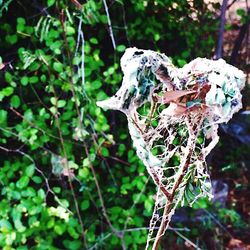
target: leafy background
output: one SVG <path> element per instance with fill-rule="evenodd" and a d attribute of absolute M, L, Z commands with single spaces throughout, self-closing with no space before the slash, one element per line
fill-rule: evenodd
<path fill-rule="evenodd" d="M 5 250 L 14 249 L 144 249 L 149 222 L 154 202 L 155 187 L 149 178 L 143 165 L 137 158 L 128 134 L 126 118 L 118 112 L 103 112 L 95 103 L 115 93 L 121 83 L 122 77 L 119 61 L 126 47 L 134 46 L 163 52 L 170 56 L 177 65 L 182 66 L 188 61 L 198 56 L 212 58 L 215 52 L 220 13 L 220 4 L 212 2 L 207 4 L 200 0 L 189 1 L 183 0 L 128 1 L 118 0 L 114 1 L 38 0 L 0 0 L 0 77 L 1 81 L 0 98 L 0 148 L 1 152 L 0 185 L 0 247 Z M 170 228 L 162 243 L 162 249 L 193 249 L 190 242 L 203 249 L 246 248 L 249 244 L 249 216 L 250 212 L 249 195 L 249 116 L 238 116 L 228 125 L 220 128 L 221 141 L 208 159 L 211 175 L 218 192 L 217 199 L 212 202 L 202 199 L 191 208 L 181 208 L 174 218 Z M 233 34 L 238 34 L 245 24 L 249 30 L 249 19 L 245 8 L 237 8 L 237 23 L 226 23 L 225 59 L 230 60 L 233 45 L 237 39 Z M 249 72 L 249 58 L 247 41 L 242 44 L 234 61 L 236 65 L 245 71 Z M 244 110 L 249 110 L 248 86 L 244 94 Z"/>

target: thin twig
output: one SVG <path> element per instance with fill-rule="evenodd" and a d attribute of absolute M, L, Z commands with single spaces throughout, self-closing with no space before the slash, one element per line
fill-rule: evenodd
<path fill-rule="evenodd" d="M 0 149 L 8 153 L 10 153 L 11 152 L 20 154 L 29 159 L 33 164 L 36 170 L 43 178 L 45 182 L 47 189 L 47 194 L 50 193 L 53 195 L 54 195 L 55 199 L 59 205 L 69 212 L 71 214 L 73 214 L 73 212 L 71 211 L 66 207 L 64 205 L 60 200 L 53 190 L 51 188 L 49 184 L 48 178 L 46 178 L 46 177 L 42 171 L 37 167 L 34 160 L 31 156 L 24 152 L 20 150 L 20 146 L 18 149 L 11 149 L 1 146 L 0 145 Z"/>
<path fill-rule="evenodd" d="M 111 222 L 107 213 L 107 212 L 102 195 L 98 180 L 97 179 L 96 173 L 93 164 L 92 165 L 91 161 L 89 161 L 89 165 L 95 182 L 99 199 L 100 201 L 103 214 L 111 230 L 115 235 L 121 239 L 122 246 L 123 250 L 125 250 L 126 249 L 125 244 L 123 237 L 123 234 L 119 233 L 120 232 L 116 229 L 114 227 Z M 84 141 L 84 144 L 85 152 L 88 158 L 90 159 L 89 154 L 87 147 L 87 146 Z"/>
<path fill-rule="evenodd" d="M 176 234 L 185 240 L 189 245 L 193 247 L 197 250 L 201 250 L 201 248 L 200 248 L 190 240 L 178 231 L 177 230 L 173 230 Z"/>
<path fill-rule="evenodd" d="M 84 234 L 84 228 L 82 220 L 80 213 L 79 207 L 74 189 L 72 181 L 70 175 L 68 176 L 68 180 L 70 188 L 74 202 L 76 211 L 81 228 L 82 232 L 81 236 L 83 240 L 85 247 L 86 248 L 87 248 L 87 244 L 85 235 Z M 65 166 L 69 174 L 70 172 L 70 170 L 68 162 L 68 158 L 65 146 L 64 139 L 62 135 L 62 131 L 59 118 L 57 114 L 57 109 L 55 113 L 56 123 L 60 139 L 63 152 L 65 160 Z M 58 99 L 55 91 L 52 85 L 52 89 L 54 93 L 56 100 L 57 101 L 58 101 Z M 55 105 L 57 108 L 57 102 L 56 105 Z"/>
<path fill-rule="evenodd" d="M 223 231 L 227 233 L 230 238 L 234 238 L 232 234 L 224 227 L 218 219 L 216 219 L 216 217 L 210 212 L 206 209 L 201 209 L 207 214 L 208 214 L 209 217 L 220 227 Z"/>
<path fill-rule="evenodd" d="M 113 48 L 115 51 L 116 47 L 116 43 L 115 41 L 113 32 L 112 27 L 111 21 L 109 13 L 108 8 L 106 1 L 107 0 L 103 0 L 103 2 L 105 9 L 106 14 L 108 23 L 109 34 L 112 42 Z"/>

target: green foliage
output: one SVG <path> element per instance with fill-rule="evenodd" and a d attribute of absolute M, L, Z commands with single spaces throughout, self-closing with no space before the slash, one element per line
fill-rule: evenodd
<path fill-rule="evenodd" d="M 0 132 L 1 154 L 0 183 L 1 187 L 0 214 L 0 248 L 5 250 L 14 249 L 22 250 L 29 249 L 83 249 L 94 246 L 106 249 L 121 249 L 121 239 L 112 231 L 103 215 L 103 209 L 94 179 L 93 168 L 98 182 L 110 222 L 117 231 L 131 228 L 141 228 L 147 226 L 153 208 L 155 191 L 152 184 L 148 184 L 143 164 L 139 161 L 129 139 L 124 117 L 116 114 L 104 113 L 94 102 L 107 98 L 106 93 L 113 94 L 122 80 L 119 59 L 129 43 L 144 48 L 158 49 L 167 53 L 182 66 L 193 56 L 209 56 L 214 46 L 214 37 L 217 26 L 217 19 L 213 17 L 213 10 L 208 10 L 203 1 L 195 1 L 194 9 L 189 8 L 187 1 L 116 1 L 109 7 L 115 39 L 118 45 L 113 52 L 109 34 L 106 30 L 107 18 L 102 1 L 86 1 L 80 11 L 69 1 L 43 0 L 39 6 L 28 1 L 0 1 L 0 15 L 1 19 L 0 34 L 0 65 L 6 62 L 7 66 L 0 71 L 1 86 L 0 93 Z M 148 231 L 144 230 L 124 231 L 124 241 L 127 249 L 143 249 Z M 179 157 L 173 156 L 173 163 L 178 165 Z M 111 126 L 107 119 L 114 120 Z M 83 36 L 79 35 L 79 30 L 83 31 Z M 196 12 L 196 18 L 191 17 Z M 84 233 L 85 240 L 81 239 Z"/>

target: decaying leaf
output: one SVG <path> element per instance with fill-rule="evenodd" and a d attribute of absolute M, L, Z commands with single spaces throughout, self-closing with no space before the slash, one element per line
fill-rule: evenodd
<path fill-rule="evenodd" d="M 168 103 L 173 101 L 177 101 L 177 99 L 179 99 L 181 97 L 192 94 L 198 92 L 194 90 L 178 90 L 176 91 L 168 91 L 164 93 L 163 98 L 163 103 Z"/>
<path fill-rule="evenodd" d="M 167 56 L 150 50 L 140 50 L 136 48 L 128 48 L 121 59 L 121 67 L 124 74 L 122 85 L 115 95 L 108 100 L 96 103 L 102 108 L 119 110 L 126 114 L 128 122 L 129 131 L 138 156 L 143 162 L 157 187 L 155 206 L 151 220 L 146 249 L 157 249 L 160 239 L 165 232 L 178 205 L 192 205 L 200 196 L 212 198 L 211 184 L 205 161 L 206 157 L 218 142 L 218 124 L 229 121 L 235 112 L 242 108 L 240 92 L 245 83 L 245 76 L 243 72 L 228 64 L 222 59 L 215 61 L 202 58 L 198 58 L 181 68 L 176 68 Z"/>

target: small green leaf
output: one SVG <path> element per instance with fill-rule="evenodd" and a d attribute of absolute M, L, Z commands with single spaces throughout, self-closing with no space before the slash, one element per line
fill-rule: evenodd
<path fill-rule="evenodd" d="M 180 67 L 182 67 L 186 64 L 188 63 L 186 61 L 182 59 L 178 59 L 177 62 Z"/>
<path fill-rule="evenodd" d="M 117 48 L 116 48 L 118 52 L 124 52 L 126 48 L 125 45 L 118 45 Z"/>
<path fill-rule="evenodd" d="M 96 80 L 92 82 L 91 85 L 91 89 L 94 90 L 98 89 L 102 86 L 102 82 L 100 80 Z"/>
<path fill-rule="evenodd" d="M 12 96 L 12 97 L 10 101 L 12 107 L 13 105 L 14 108 L 18 108 L 19 107 L 21 102 L 19 97 L 16 95 Z"/>
<path fill-rule="evenodd" d="M 11 87 L 7 87 L 3 89 L 2 89 L 1 93 L 5 96 L 10 96 L 14 91 L 15 90 Z"/>
<path fill-rule="evenodd" d="M 62 227 L 62 225 L 55 225 L 54 230 L 58 235 L 62 235 L 64 233 L 65 229 L 66 228 Z"/>
<path fill-rule="evenodd" d="M 10 83 L 11 81 L 12 83 L 12 75 L 8 72 L 5 73 L 5 78 L 6 82 Z"/>
<path fill-rule="evenodd" d="M 56 106 L 57 100 L 55 97 L 51 97 L 53 98 L 50 98 L 50 103 L 51 101 L 52 105 Z"/>
<path fill-rule="evenodd" d="M 21 79 L 21 83 L 24 87 L 25 86 L 28 84 L 29 80 L 30 79 L 26 76 L 23 76 Z"/>
<path fill-rule="evenodd" d="M 88 209 L 90 205 L 90 202 L 87 200 L 85 200 L 81 203 L 80 208 L 81 206 L 81 210 L 83 210 L 83 211 Z"/>
<path fill-rule="evenodd" d="M 154 33 L 154 39 L 155 41 L 159 41 L 160 39 L 160 34 L 156 33 L 155 35 Z"/>
<path fill-rule="evenodd" d="M 66 101 L 64 100 L 59 100 L 57 103 L 58 108 L 61 108 L 65 106 L 66 105 Z"/>
<path fill-rule="evenodd" d="M 40 80 L 39 79 L 37 76 L 33 76 L 29 78 L 29 82 L 32 83 L 36 83 Z"/>
<path fill-rule="evenodd" d="M 75 34 L 75 29 L 73 27 L 69 26 L 67 26 L 66 29 L 66 34 L 70 36 Z"/>
<path fill-rule="evenodd" d="M 12 230 L 12 226 L 9 221 L 8 221 L 5 219 L 1 219 L 0 221 L 0 225 L 1 231 L 8 231 Z"/>
<path fill-rule="evenodd" d="M 90 172 L 88 168 L 87 167 L 83 167 L 85 168 L 79 170 L 79 176 L 85 179 L 87 177 L 88 177 Z"/>
<path fill-rule="evenodd" d="M 32 164 L 28 166 L 25 170 L 25 174 L 29 177 L 33 176 L 34 172 L 35 172 L 35 168 L 34 164 Z"/>
<path fill-rule="evenodd" d="M 85 158 L 83 161 L 83 167 L 85 167 L 89 166 L 90 162 L 88 158 Z"/>
<path fill-rule="evenodd" d="M 63 64 L 59 62 L 54 62 L 53 65 L 53 69 L 57 72 L 59 73 L 63 72 Z"/>
<path fill-rule="evenodd" d="M 197 142 L 198 144 L 202 144 L 204 141 L 204 137 L 200 136 L 198 137 L 197 138 Z"/>
<path fill-rule="evenodd" d="M 68 167 L 71 169 L 77 169 L 80 167 L 73 161 L 69 161 L 68 163 Z"/>
<path fill-rule="evenodd" d="M 42 182 L 42 180 L 40 176 L 33 176 L 32 179 L 36 184 L 41 184 Z"/>
<path fill-rule="evenodd" d="M 22 189 L 26 187 L 29 183 L 29 177 L 27 176 L 22 176 L 17 182 L 16 184 L 17 188 Z"/>
<path fill-rule="evenodd" d="M 246 13 L 245 9 L 240 8 L 236 10 L 237 15 L 238 15 L 242 17 L 246 15 Z"/>
<path fill-rule="evenodd" d="M 23 24 L 24 26 L 25 22 L 25 19 L 21 17 L 18 17 L 17 20 L 18 25 L 19 24 Z"/>
<path fill-rule="evenodd" d="M 50 111 L 54 116 L 57 112 L 57 108 L 56 107 L 52 107 L 48 109 L 50 110 Z"/>
<path fill-rule="evenodd" d="M 98 44 L 98 40 L 95 38 L 91 38 L 90 41 L 90 43 L 94 44 Z"/>
<path fill-rule="evenodd" d="M 20 17 L 18 18 L 17 19 L 17 25 L 16 30 L 19 32 L 23 32 L 25 27 L 25 19 Z"/>
<path fill-rule="evenodd" d="M 79 238 L 79 235 L 74 228 L 75 227 L 70 227 L 72 226 L 68 227 L 68 232 L 72 238 L 77 239 Z"/>
<path fill-rule="evenodd" d="M 0 110 L 0 124 L 2 124 L 6 122 L 7 118 L 7 113 L 8 115 L 7 111 L 3 110 Z"/>
<path fill-rule="evenodd" d="M 31 121 L 32 121 L 34 117 L 33 118 L 33 113 L 31 109 L 27 109 L 24 113 L 24 116 L 26 120 Z"/>
<path fill-rule="evenodd" d="M 104 157 L 108 157 L 109 156 L 109 152 L 107 148 L 103 147 L 101 150 L 101 152 Z"/>
<path fill-rule="evenodd" d="M 39 189 L 38 192 L 38 196 L 41 200 L 45 199 L 46 195 L 43 189 Z"/>
<path fill-rule="evenodd" d="M 47 0 L 47 4 L 49 8 L 50 7 L 54 5 L 55 4 L 55 0 Z"/>
<path fill-rule="evenodd" d="M 41 78 L 41 82 L 45 83 L 46 81 L 46 75 L 42 74 L 44 75 L 41 75 L 40 80 Z"/>
<path fill-rule="evenodd" d="M 5 38 L 6 42 L 12 45 L 14 45 L 17 41 L 17 35 L 13 34 L 14 35 L 7 35 Z"/>

